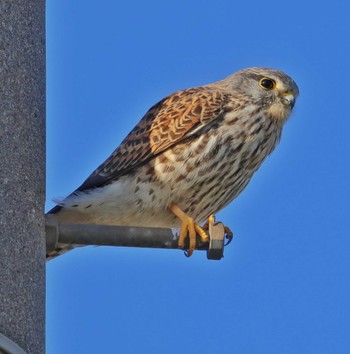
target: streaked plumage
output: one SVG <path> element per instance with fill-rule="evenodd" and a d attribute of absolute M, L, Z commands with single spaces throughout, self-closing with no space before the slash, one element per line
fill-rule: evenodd
<path fill-rule="evenodd" d="M 289 76 L 278 70 L 259 68 L 250 68 L 238 72 L 219 82 L 174 93 L 153 106 L 106 161 L 94 171 L 78 189 L 52 209 L 51 213 L 57 213 L 60 222 L 163 227 L 181 227 L 181 220 L 168 209 L 173 203 L 198 224 L 230 203 L 244 188 L 263 161 L 273 150 L 280 139 L 282 128 L 292 109 L 298 93 L 297 85 Z"/>

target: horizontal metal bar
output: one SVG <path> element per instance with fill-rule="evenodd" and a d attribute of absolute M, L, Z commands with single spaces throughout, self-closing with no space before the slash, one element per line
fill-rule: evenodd
<path fill-rule="evenodd" d="M 177 248 L 177 239 L 175 234 L 173 234 L 171 229 L 149 228 L 100 225 L 93 225 L 61 224 L 59 227 L 59 242 L 89 245 L 87 244 L 118 246 L 139 247 L 162 248 Z"/>
<path fill-rule="evenodd" d="M 90 245 L 104 245 L 113 246 L 136 247 L 179 249 L 178 244 L 178 230 L 167 228 L 154 228 L 132 227 L 103 225 L 85 224 L 70 224 L 58 223 L 57 217 L 51 213 L 46 216 L 46 237 L 47 252 L 54 251 L 58 243 L 65 244 Z M 202 243 L 198 237 L 196 244 L 196 249 L 201 250 L 207 250 L 208 259 L 221 259 L 223 255 L 225 232 L 222 223 L 216 223 L 209 226 L 210 243 Z"/>

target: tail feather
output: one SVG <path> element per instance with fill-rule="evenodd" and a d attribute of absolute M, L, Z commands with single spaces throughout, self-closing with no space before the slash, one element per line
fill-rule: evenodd
<path fill-rule="evenodd" d="M 65 244 L 58 244 L 56 248 L 53 250 L 47 252 L 46 255 L 46 261 L 49 261 L 66 253 L 76 248 L 81 247 L 82 247 L 81 245 Z"/>
<path fill-rule="evenodd" d="M 47 214 L 55 214 L 61 211 L 63 207 L 59 205 L 56 205 L 56 206 L 52 208 L 52 209 L 47 212 Z"/>

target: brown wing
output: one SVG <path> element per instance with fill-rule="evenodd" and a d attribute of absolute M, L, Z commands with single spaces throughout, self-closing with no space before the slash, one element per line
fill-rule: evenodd
<path fill-rule="evenodd" d="M 226 104 L 229 98 L 227 94 L 209 87 L 199 87 L 174 93 L 153 106 L 105 162 L 98 167 L 76 191 L 81 191 L 107 184 L 135 168 L 154 158 L 161 153 L 194 134 L 199 134 L 202 129 L 212 122 L 216 121 L 225 111 Z"/>

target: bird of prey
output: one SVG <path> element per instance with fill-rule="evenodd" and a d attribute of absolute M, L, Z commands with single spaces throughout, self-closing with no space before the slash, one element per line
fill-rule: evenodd
<path fill-rule="evenodd" d="M 189 238 L 188 255 L 193 254 L 197 233 L 203 242 L 208 240 L 207 231 L 199 224 L 223 208 L 240 194 L 264 160 L 275 148 L 280 139 L 283 126 L 292 110 L 299 91 L 293 79 L 281 71 L 265 68 L 249 68 L 237 72 L 218 82 L 173 93 L 153 106 L 149 110 L 115 150 L 86 180 L 83 184 L 49 212 L 56 214 L 60 223 L 82 223 L 150 227 L 180 228 L 179 247 L 184 248 L 186 238 Z M 48 254 L 49 259 L 72 247 L 62 244 L 57 250 Z"/>

